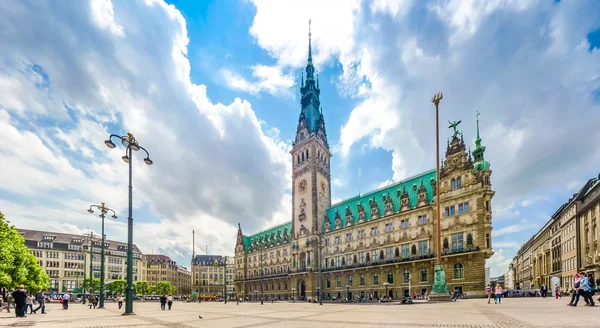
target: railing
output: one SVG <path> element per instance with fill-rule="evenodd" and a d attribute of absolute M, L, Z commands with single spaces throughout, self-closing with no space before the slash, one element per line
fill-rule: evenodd
<path fill-rule="evenodd" d="M 477 246 L 470 246 L 472 247 L 461 248 L 463 249 L 458 249 L 454 250 L 446 249 L 443 250 L 442 255 L 452 255 L 465 253 L 479 251 L 481 247 Z"/>

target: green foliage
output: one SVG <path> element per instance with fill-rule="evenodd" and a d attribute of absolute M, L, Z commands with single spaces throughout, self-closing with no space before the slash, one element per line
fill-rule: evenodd
<path fill-rule="evenodd" d="M 144 296 L 150 293 L 151 292 L 151 288 L 150 284 L 146 281 L 138 281 L 136 282 L 135 282 L 134 286 L 136 293 L 136 294 Z"/>
<path fill-rule="evenodd" d="M 26 289 L 32 292 L 36 292 L 49 287 L 49 277 L 38 263 L 37 259 L 24 244 L 24 239 L 13 226 L 11 226 L 0 211 L 0 287 L 9 288 L 15 288 L 21 284 L 25 285 Z"/>
<path fill-rule="evenodd" d="M 83 288 L 84 288 L 91 292 L 99 292 L 100 288 L 100 278 L 94 278 L 92 279 L 91 290 L 90 287 L 90 280 L 89 278 L 85 278 L 83 281 Z"/>
<path fill-rule="evenodd" d="M 127 281 L 125 280 L 115 280 L 106 285 L 106 290 L 110 292 L 112 294 L 124 295 L 127 285 Z"/>
<path fill-rule="evenodd" d="M 154 294 L 161 295 L 166 295 L 174 293 L 176 291 L 176 287 L 171 284 L 172 283 L 165 281 L 161 281 L 163 282 L 159 282 L 154 286 L 153 290 Z"/>

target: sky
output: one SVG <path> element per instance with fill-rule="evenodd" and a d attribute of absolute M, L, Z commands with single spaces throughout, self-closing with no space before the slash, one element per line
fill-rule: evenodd
<path fill-rule="evenodd" d="M 435 167 L 435 117 L 431 97 L 441 91 L 440 120 L 460 120 L 466 143 L 474 149 L 476 112 L 480 112 L 481 135 L 493 173 L 493 246 L 495 254 L 488 260 L 492 276 L 503 274 L 520 245 L 532 236 L 570 196 L 599 171 L 600 147 L 600 1 L 499 0 L 481 1 L 351 0 L 334 2 L 239 0 L 176 1 L 30 1 L 4 0 L 0 2 L 0 211 L 17 227 L 74 233 L 100 230 L 100 218 L 85 212 L 90 205 L 103 202 L 117 211 L 118 219 L 105 222 L 108 239 L 127 240 L 128 172 L 121 145 L 110 151 L 102 142 L 110 135 L 131 132 L 148 151 L 155 165 L 145 166 L 141 152 L 133 157 L 134 242 L 146 253 L 165 254 L 186 267 L 191 259 L 193 229 L 196 233 L 196 253 L 232 255 L 238 222 L 247 235 L 291 219 L 291 148 L 300 109 L 299 90 L 302 70 L 306 64 L 309 18 L 312 22 L 313 57 L 320 78 L 321 100 L 333 157 L 331 161 L 333 202 L 345 199 Z M 441 129 L 442 144 L 452 130 Z"/>

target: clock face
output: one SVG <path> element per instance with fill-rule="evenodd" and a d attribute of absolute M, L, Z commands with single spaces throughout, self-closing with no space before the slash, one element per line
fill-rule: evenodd
<path fill-rule="evenodd" d="M 320 185 L 321 189 L 321 191 L 324 193 L 325 192 L 327 188 L 326 183 L 322 181 Z"/>
<path fill-rule="evenodd" d="M 305 192 L 307 188 L 307 181 L 305 180 L 301 180 L 299 183 L 299 191 L 301 192 Z"/>

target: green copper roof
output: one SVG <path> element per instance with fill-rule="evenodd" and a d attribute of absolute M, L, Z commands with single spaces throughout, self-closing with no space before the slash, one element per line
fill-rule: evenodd
<path fill-rule="evenodd" d="M 243 236 L 244 247 L 245 251 L 254 250 L 252 249 L 257 248 L 260 246 L 266 247 L 270 247 L 289 242 L 291 239 L 292 221 L 279 225 L 262 232 L 249 236 Z M 287 234 L 287 238 L 285 237 Z"/>
<path fill-rule="evenodd" d="M 477 137 L 475 141 L 476 147 L 472 152 L 474 160 L 475 161 L 473 171 L 476 172 L 483 170 L 490 170 L 490 163 L 484 160 L 484 155 L 486 147 L 481 144 L 482 139 L 480 138 L 479 127 L 479 117 L 480 113 L 477 111 Z"/>
<path fill-rule="evenodd" d="M 326 211 L 330 224 L 332 232 L 334 229 L 336 210 L 339 214 L 342 222 L 342 227 L 346 227 L 346 209 L 349 205 L 353 220 L 352 224 L 356 224 L 358 220 L 358 211 L 357 206 L 360 202 L 365 211 L 365 220 L 368 221 L 371 219 L 371 211 L 369 201 L 373 199 L 377 202 L 380 215 L 384 215 L 384 203 L 383 196 L 391 197 L 393 203 L 394 211 L 398 212 L 400 205 L 400 198 L 397 191 L 403 192 L 405 187 L 409 197 L 409 203 L 412 209 L 416 205 L 418 190 L 421 184 L 425 186 L 427 193 L 428 201 L 432 202 L 433 194 L 432 196 L 433 189 L 430 181 L 435 181 L 436 175 L 436 170 L 431 170 L 391 185 L 341 202 L 334 205 Z"/>

